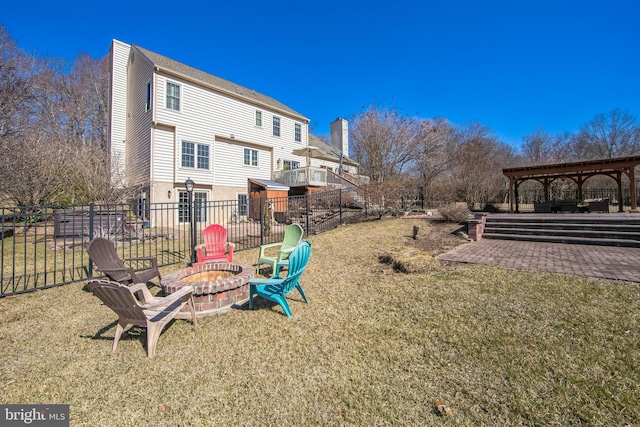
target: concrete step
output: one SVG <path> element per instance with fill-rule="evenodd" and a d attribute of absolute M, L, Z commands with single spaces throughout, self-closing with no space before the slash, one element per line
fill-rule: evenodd
<path fill-rule="evenodd" d="M 526 235 L 549 236 L 558 236 L 577 237 L 591 239 L 612 239 L 637 240 L 640 244 L 640 233 L 636 231 L 618 230 L 599 230 L 577 229 L 556 229 L 532 228 L 528 227 L 520 227 L 516 229 L 509 227 L 505 228 L 499 227 L 485 227 L 485 234 L 490 233 L 498 235 L 508 234 L 511 235 Z"/>
<path fill-rule="evenodd" d="M 629 224 L 625 223 L 619 224 L 603 223 L 584 223 L 580 224 L 572 223 L 555 223 L 547 222 L 543 223 L 525 222 L 521 223 L 511 222 L 488 222 L 484 225 L 486 229 L 519 229 L 524 227 L 528 229 L 561 230 L 573 231 L 580 230 L 606 232 L 619 232 L 640 233 L 640 224 Z"/>
<path fill-rule="evenodd" d="M 619 214 L 566 214 L 503 214 L 487 215 L 483 238 L 488 238 L 566 243 L 591 244 L 636 247 L 640 247 L 640 215 L 623 213 Z"/>
<path fill-rule="evenodd" d="M 632 247 L 640 247 L 640 241 L 636 240 L 616 239 L 609 239 L 597 238 L 599 239 L 581 237 L 561 236 L 530 235 L 520 234 L 498 234 L 489 232 L 485 232 L 482 238 L 492 239 L 511 240 L 530 241 L 556 243 L 573 244 L 583 244 L 609 246 Z"/>

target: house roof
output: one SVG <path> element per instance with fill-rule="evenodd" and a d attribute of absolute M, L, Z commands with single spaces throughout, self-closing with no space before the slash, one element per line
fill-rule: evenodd
<path fill-rule="evenodd" d="M 255 91 L 192 67 L 146 49 L 136 45 L 131 46 L 142 54 L 159 70 L 185 78 L 196 82 L 202 85 L 246 101 L 268 107 L 293 116 L 303 121 L 309 122 L 309 119 L 292 109 L 272 98 Z"/>
<path fill-rule="evenodd" d="M 319 156 L 312 156 L 310 157 L 321 158 L 328 160 L 335 161 L 339 162 L 342 152 L 336 148 L 327 144 L 314 135 L 310 134 L 308 136 L 308 145 L 313 146 L 318 148 L 322 151 L 323 155 Z M 360 165 L 357 162 L 345 155 L 343 158 L 343 164 L 346 164 L 356 166 Z"/>
<path fill-rule="evenodd" d="M 253 183 L 258 185 L 268 190 L 281 191 L 289 191 L 290 187 L 282 183 L 270 180 L 258 179 L 250 178 L 248 183 Z"/>

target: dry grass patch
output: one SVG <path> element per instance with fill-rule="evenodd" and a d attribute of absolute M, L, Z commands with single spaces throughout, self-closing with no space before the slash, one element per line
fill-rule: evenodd
<path fill-rule="evenodd" d="M 301 281 L 310 302 L 306 305 L 295 292 L 291 294 L 292 319 L 288 319 L 277 305 L 259 299 L 254 311 L 240 309 L 200 320 L 196 332 L 187 321 L 174 321 L 160 336 L 156 359 L 146 359 L 143 330 L 135 328 L 124 335 L 114 356 L 110 354 L 116 316 L 77 284 L 0 300 L 0 384 L 6 403 L 70 403 L 73 426 L 348 425 L 640 425 L 640 356 L 640 290 L 634 284 L 510 270 L 499 267 L 460 265 L 453 269 L 442 265 L 426 273 L 399 274 L 377 258 L 391 248 L 414 247 L 433 232 L 425 221 L 418 243 L 411 239 L 412 220 L 398 219 L 354 224 L 311 237 L 314 253 Z M 440 417 L 434 412 L 433 399 L 440 399 L 454 411 L 452 416 Z M 237 261 L 254 263 L 258 250 L 238 252 Z"/>

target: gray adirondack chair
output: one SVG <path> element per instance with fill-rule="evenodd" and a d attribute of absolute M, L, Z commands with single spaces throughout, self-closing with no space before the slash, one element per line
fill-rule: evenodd
<path fill-rule="evenodd" d="M 113 242 L 103 238 L 94 238 L 87 247 L 87 251 L 92 262 L 96 265 L 99 270 L 105 274 L 112 280 L 123 284 L 140 283 L 145 283 L 156 277 L 160 280 L 161 275 L 157 267 L 157 261 L 155 257 L 143 257 L 120 259 Z M 125 262 L 138 261 L 142 261 L 151 265 L 144 270 L 136 272 L 132 267 L 125 265 Z"/>
<path fill-rule="evenodd" d="M 91 292 L 118 315 L 118 322 L 112 347 L 112 354 L 116 351 L 117 345 L 124 330 L 128 325 L 135 325 L 147 328 L 147 354 L 149 358 L 154 357 L 158 339 L 162 330 L 182 309 L 185 305 L 189 303 L 194 329 L 197 324 L 195 309 L 193 302 L 193 288 L 189 286 L 180 289 L 176 292 L 164 297 L 153 297 L 144 283 L 137 283 L 130 287 L 116 282 L 104 280 L 95 280 L 87 283 L 87 289 Z"/>

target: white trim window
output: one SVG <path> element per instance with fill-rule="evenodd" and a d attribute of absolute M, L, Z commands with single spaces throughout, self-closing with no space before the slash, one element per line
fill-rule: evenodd
<path fill-rule="evenodd" d="M 300 123 L 295 123 L 295 129 L 294 138 L 296 142 L 301 142 L 302 128 Z"/>
<path fill-rule="evenodd" d="M 206 144 L 198 144 L 186 141 L 182 141 L 181 164 L 182 167 L 191 168 L 204 169 L 208 170 L 210 163 L 210 147 Z"/>
<path fill-rule="evenodd" d="M 296 169 L 300 167 L 300 163 L 297 161 L 284 160 L 283 165 L 283 170 L 285 170 Z"/>
<path fill-rule="evenodd" d="M 272 119 L 273 125 L 273 136 L 280 136 L 280 129 L 281 131 L 280 125 L 281 127 L 280 121 L 280 117 L 278 116 L 273 116 L 273 121 Z"/>
<path fill-rule="evenodd" d="M 181 87 L 179 84 L 167 81 L 166 86 L 166 108 L 171 109 L 176 111 L 180 111 L 181 91 Z"/>
<path fill-rule="evenodd" d="M 204 169 L 209 170 L 209 161 L 210 157 L 209 152 L 209 146 L 205 144 L 197 144 L 197 169 Z"/>
<path fill-rule="evenodd" d="M 244 165 L 249 166 L 253 166 L 257 167 L 258 165 L 258 150 L 246 148 L 244 148 L 244 156 L 243 161 Z"/>
<path fill-rule="evenodd" d="M 262 111 L 260 110 L 256 110 L 255 113 L 255 126 L 258 127 L 262 127 Z"/>
<path fill-rule="evenodd" d="M 152 89 L 152 83 L 150 79 L 146 84 L 146 90 L 145 107 L 145 111 L 149 111 L 151 108 L 153 98 Z"/>

